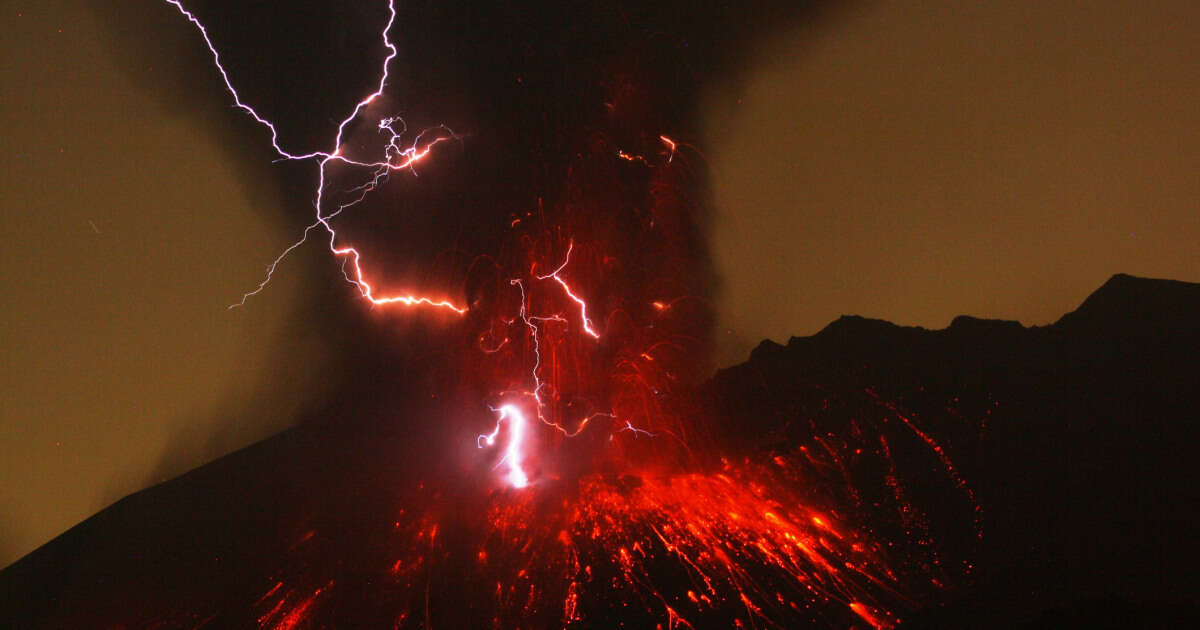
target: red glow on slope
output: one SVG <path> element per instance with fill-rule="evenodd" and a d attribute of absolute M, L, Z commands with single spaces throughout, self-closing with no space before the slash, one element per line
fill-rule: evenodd
<path fill-rule="evenodd" d="M 313 606 L 321 593 L 332 586 L 334 582 L 330 582 L 323 587 L 318 588 L 307 596 L 295 599 L 295 592 L 287 592 L 279 600 L 272 609 L 258 619 L 258 624 L 261 629 L 284 630 L 294 630 L 304 625 L 312 612 Z M 278 590 L 278 586 L 262 598 L 264 600 L 269 598 Z"/>
<path fill-rule="evenodd" d="M 374 588 L 392 595 L 397 617 L 410 626 L 439 625 L 426 606 L 425 593 L 430 584 L 452 580 L 466 593 L 492 593 L 470 604 L 497 627 L 538 627 L 579 624 L 604 626 L 607 619 L 658 619 L 663 628 L 810 626 L 850 627 L 863 620 L 878 630 L 898 625 L 896 612 L 915 605 L 899 588 L 913 565 L 888 542 L 826 515 L 813 519 L 814 508 L 801 489 L 820 482 L 820 466 L 811 466 L 803 456 L 783 455 L 769 464 L 731 463 L 722 471 L 610 478 L 594 475 L 583 478 L 575 489 L 549 484 L 537 492 L 496 491 L 482 496 L 483 509 L 470 508 L 455 524 L 474 545 L 460 550 L 438 535 L 438 523 L 430 512 L 405 517 L 390 543 L 395 555 L 380 558 Z M 281 620 L 305 618 L 317 627 L 331 618 L 312 607 L 315 594 L 303 599 L 274 587 L 277 604 L 264 618 L 264 628 Z M 547 492 L 559 509 L 544 510 Z M 357 598 L 364 594 L 343 592 L 342 596 Z"/>
<path fill-rule="evenodd" d="M 848 606 L 865 621 L 878 630 L 883 630 L 894 626 L 876 617 L 868 607 L 859 602 L 853 602 Z"/>

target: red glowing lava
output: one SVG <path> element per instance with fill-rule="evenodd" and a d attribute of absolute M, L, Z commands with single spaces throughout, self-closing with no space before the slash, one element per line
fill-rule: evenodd
<path fill-rule="evenodd" d="M 853 524 L 857 513 L 832 507 L 816 488 L 828 483 L 832 458 L 797 452 L 776 455 L 763 464 L 747 459 L 706 471 L 610 476 L 592 474 L 570 483 L 547 483 L 536 491 L 507 489 L 447 496 L 445 488 L 423 483 L 409 496 L 413 504 L 444 507 L 403 512 L 389 522 L 384 554 L 368 566 L 355 568 L 363 592 L 352 592 L 335 580 L 270 587 L 260 602 L 262 627 L 281 627 L 281 621 L 303 616 L 312 627 L 335 622 L 348 601 L 382 602 L 388 624 L 400 627 L 616 627 L 706 628 L 711 627 L 853 627 L 864 622 L 875 628 L 894 628 L 908 612 L 939 594 L 938 579 L 929 579 L 929 556 L 881 538 L 878 532 Z M 298 553 L 303 557 L 320 557 L 325 551 L 309 542 Z M 453 585 L 455 595 L 430 598 L 440 585 Z"/>

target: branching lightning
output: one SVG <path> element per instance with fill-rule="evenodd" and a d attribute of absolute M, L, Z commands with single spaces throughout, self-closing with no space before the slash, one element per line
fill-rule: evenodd
<path fill-rule="evenodd" d="M 394 0 L 388 2 L 389 18 L 380 35 L 388 53 L 383 62 L 378 86 L 373 92 L 358 102 L 351 112 L 338 126 L 331 151 L 290 152 L 281 147 L 276 126 L 243 101 L 221 62 L 220 55 L 204 25 L 177 0 L 165 0 L 180 11 L 198 30 L 211 54 L 226 89 L 233 98 L 236 106 L 270 131 L 272 146 L 282 160 L 318 160 L 318 181 L 315 193 L 315 221 L 305 228 L 301 238 L 282 252 L 268 267 L 266 276 L 258 286 L 243 295 L 231 308 L 244 305 L 247 299 L 263 291 L 283 259 L 307 240 L 311 231 L 319 226 L 329 235 L 329 251 L 352 264 L 353 274 L 346 273 L 346 279 L 358 289 L 363 298 L 377 306 L 395 304 L 436 307 L 464 314 L 467 310 L 448 300 L 413 294 L 376 295 L 375 289 L 363 271 L 360 252 L 352 246 L 339 246 L 337 233 L 330 221 L 343 211 L 360 202 L 380 185 L 389 173 L 412 168 L 429 154 L 433 147 L 442 141 L 455 138 L 454 134 L 443 126 L 436 129 L 440 132 L 434 139 L 421 143 L 430 131 L 422 132 L 407 146 L 402 146 L 406 129 L 397 117 L 385 118 L 378 123 L 379 131 L 390 134 L 381 160 L 371 161 L 349 158 L 343 154 L 343 140 L 347 127 L 377 98 L 382 95 L 389 78 L 389 65 L 399 52 L 389 38 L 389 32 L 396 19 Z M 351 191 L 360 193 L 358 197 L 325 214 L 328 168 L 333 162 L 372 170 L 371 180 Z M 398 131 L 395 126 L 398 121 L 402 125 Z"/>
<path fill-rule="evenodd" d="M 542 392 L 546 384 L 540 374 L 542 362 L 541 349 L 541 324 L 548 322 L 567 323 L 567 319 L 560 314 L 544 315 L 532 315 L 529 310 L 525 281 L 517 278 L 510 280 L 510 285 L 517 287 L 520 293 L 519 317 L 528 330 L 532 346 L 534 361 L 531 371 L 532 389 L 520 394 L 532 400 L 537 419 L 544 424 L 553 428 L 566 437 L 574 437 L 583 431 L 591 421 L 599 418 L 618 419 L 615 414 L 608 412 L 596 412 L 582 418 L 573 431 L 548 416 Z M 506 479 L 516 487 L 523 487 L 529 484 L 529 478 L 518 463 L 524 459 L 520 437 L 524 434 L 526 418 L 518 409 L 510 403 L 492 411 L 499 413 L 493 432 L 478 436 L 477 444 L 480 448 L 493 445 L 502 423 L 509 422 L 509 443 L 500 464 L 508 464 L 510 472 Z M 599 341 L 600 335 L 587 315 L 587 302 L 573 291 L 570 286 L 560 275 L 570 262 L 570 255 L 574 248 L 574 242 L 569 240 L 567 251 L 561 264 L 550 273 L 532 276 L 537 281 L 552 280 L 561 287 L 565 296 L 579 306 L 579 319 L 581 331 Z M 642 435 L 654 437 L 654 433 L 634 426 L 629 420 L 617 432 L 632 432 L 635 437 Z"/>
<path fill-rule="evenodd" d="M 399 117 L 384 117 L 377 124 L 378 130 L 387 136 L 382 158 L 372 161 L 349 157 L 344 152 L 344 137 L 349 126 L 362 115 L 370 104 L 382 95 L 389 80 L 389 66 L 399 51 L 388 35 L 397 17 L 394 0 L 388 1 L 389 17 L 380 34 L 387 52 L 375 90 L 359 101 L 337 127 L 331 151 L 292 152 L 283 148 L 276 125 L 245 102 L 235 87 L 205 26 L 178 0 L 166 0 L 197 28 L 209 51 L 226 89 L 236 106 L 269 131 L 272 147 L 282 160 L 318 162 L 318 175 L 314 198 L 315 221 L 305 228 L 300 239 L 286 248 L 268 266 L 264 279 L 229 308 L 241 307 L 251 297 L 265 290 L 281 262 L 309 239 L 312 231 L 320 228 L 327 234 L 329 252 L 342 260 L 345 279 L 357 288 L 361 296 L 375 306 L 398 304 L 446 309 L 461 315 L 468 309 L 449 300 L 409 293 L 380 294 L 365 272 L 361 251 L 352 246 L 339 244 L 338 233 L 331 222 L 344 211 L 360 203 L 395 171 L 412 169 L 441 142 L 457 138 L 450 129 L 441 126 L 418 133 L 409 143 L 403 142 L 408 128 Z M 616 418 L 612 413 L 596 413 L 582 419 L 574 432 L 547 417 L 542 393 L 545 385 L 541 377 L 540 325 L 547 321 L 566 322 L 562 315 L 533 315 L 528 312 L 528 300 L 523 282 L 515 278 L 511 283 L 521 291 L 520 318 L 528 329 L 533 345 L 532 389 L 525 394 L 533 400 L 537 419 L 568 437 L 576 435 L 597 417 Z M 502 423 L 509 422 L 509 442 L 502 461 L 511 468 L 507 480 L 518 488 L 528 484 L 528 478 L 521 468 L 526 417 L 515 405 L 507 404 L 494 411 L 500 414 L 494 432 L 480 437 L 479 446 L 493 444 Z M 364 183 L 348 191 L 353 196 L 350 200 L 330 209 L 328 187 L 329 169 L 334 163 L 369 170 L 370 176 Z M 578 306 L 580 327 L 584 334 L 598 340 L 601 336 L 588 314 L 588 304 L 561 275 L 569 263 L 575 245 L 572 240 L 561 264 L 550 273 L 533 276 L 538 281 L 552 280 L 561 288 L 565 296 Z M 627 422 L 620 431 L 632 431 L 636 435 L 654 435 Z M 675 143 L 662 135 L 660 139 L 670 150 L 668 161 L 674 156 Z M 505 341 L 484 352 L 496 352 Z"/>
<path fill-rule="evenodd" d="M 568 244 L 568 249 L 563 262 L 559 267 L 549 274 L 537 276 L 537 280 L 553 279 L 562 287 L 566 295 L 580 307 L 580 318 L 583 331 L 597 340 L 601 337 L 595 329 L 591 321 L 587 316 L 587 305 L 585 301 L 574 293 L 572 291 L 569 285 L 559 275 L 565 267 L 569 264 L 570 258 L 570 254 L 574 246 L 573 241 Z"/>

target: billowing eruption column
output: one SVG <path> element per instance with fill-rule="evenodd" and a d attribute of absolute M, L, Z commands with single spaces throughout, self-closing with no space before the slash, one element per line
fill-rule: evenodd
<path fill-rule="evenodd" d="M 263 280 L 232 305 L 238 308 L 265 289 L 288 256 L 311 239 L 324 241 L 354 291 L 373 309 L 404 312 L 400 327 L 424 313 L 459 320 L 436 333 L 455 373 L 474 373 L 469 381 L 488 389 L 498 424 L 476 442 L 483 448 L 504 444 L 499 464 L 523 487 L 543 476 L 587 473 L 590 466 L 621 459 L 624 441 L 662 436 L 643 452 L 686 449 L 687 424 L 665 408 L 673 396 L 706 374 L 711 280 L 702 235 L 702 161 L 697 150 L 658 131 L 675 123 L 661 116 L 664 95 L 645 89 L 660 79 L 627 54 L 600 57 L 613 66 L 582 76 L 599 81 L 581 107 L 530 110 L 483 127 L 471 116 L 474 131 L 459 136 L 444 124 L 411 129 L 404 119 L 385 110 L 394 82 L 393 66 L 401 54 L 393 32 L 399 16 L 392 2 L 376 43 L 386 52 L 372 90 L 357 100 L 337 122 L 325 147 L 292 149 L 279 126 L 243 98 L 203 22 L 176 0 L 167 0 L 198 28 L 234 104 L 264 128 L 280 160 L 315 163 L 314 218 L 300 239 L 271 262 Z M 371 216 L 396 213 L 445 214 L 459 219 L 426 224 L 423 229 L 388 229 Z M 421 253 L 439 241 L 439 230 L 457 224 L 456 243 L 446 242 L 434 258 L 453 250 L 448 261 L 420 269 Z M 417 180 L 432 170 L 434 202 L 421 206 L 422 193 L 390 185 L 393 179 Z M 580 78 L 549 75 L 542 90 L 578 90 Z M 417 266 L 417 289 L 396 280 L 388 271 Z M 505 164 L 479 169 L 477 145 Z M 465 187 L 489 197 L 468 201 L 456 193 Z M 518 92 L 527 92 L 524 77 L 517 77 Z M 531 112 L 541 113 L 541 120 L 523 120 Z"/>

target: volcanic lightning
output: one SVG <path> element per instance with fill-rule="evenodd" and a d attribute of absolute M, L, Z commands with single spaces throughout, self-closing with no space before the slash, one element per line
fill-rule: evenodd
<path fill-rule="evenodd" d="M 520 279 L 510 279 L 510 285 L 517 287 L 520 294 L 519 317 L 528 330 L 534 359 L 531 374 L 533 388 L 521 394 L 533 401 L 537 419 L 546 425 L 555 429 L 566 437 L 574 437 L 584 430 L 593 419 L 601 417 L 616 419 L 614 414 L 607 412 L 597 412 L 582 418 L 573 431 L 547 416 L 541 390 L 546 386 L 540 374 L 542 363 L 540 325 L 546 322 L 567 323 L 567 319 L 558 314 L 546 315 L 531 315 L 528 310 L 528 298 L 524 281 Z M 525 488 L 530 481 L 521 464 L 525 457 L 523 445 L 528 428 L 525 416 L 515 405 L 507 404 L 493 411 L 499 414 L 493 431 L 477 437 L 477 447 L 493 446 L 503 424 L 508 424 L 508 440 L 504 455 L 496 466 L 507 465 L 509 470 L 506 480 L 512 487 Z M 537 281 L 553 280 L 560 286 L 568 299 L 578 305 L 580 326 L 583 333 L 599 341 L 600 335 L 587 315 L 587 303 L 575 293 L 560 275 L 570 262 L 570 255 L 574 248 L 574 242 L 570 240 L 562 264 L 547 274 L 533 276 Z M 628 419 L 619 432 L 630 431 L 634 434 L 654 437 L 654 433 L 635 427 Z"/>
<path fill-rule="evenodd" d="M 457 138 L 452 131 L 443 126 L 420 132 L 407 144 L 403 140 L 408 128 L 399 117 L 385 117 L 377 123 L 378 130 L 388 136 L 381 159 L 373 161 L 349 158 L 343 152 L 346 129 L 375 100 L 383 94 L 389 79 L 389 65 L 399 52 L 389 35 L 396 18 L 395 0 L 388 1 L 389 17 L 379 36 L 387 50 L 377 88 L 358 102 L 337 127 L 332 150 L 294 153 L 281 147 L 277 126 L 243 101 L 234 85 L 204 24 L 178 0 L 166 0 L 197 28 L 235 105 L 268 130 L 273 149 L 284 160 L 317 160 L 318 175 L 315 193 L 316 220 L 305 228 L 300 239 L 285 249 L 269 265 L 264 279 L 230 308 L 243 306 L 249 298 L 265 290 L 281 262 L 291 253 L 307 241 L 312 231 L 321 227 L 328 236 L 328 250 L 343 261 L 345 279 L 358 289 L 361 296 L 375 306 L 399 305 L 435 307 L 463 315 L 468 309 L 449 300 L 414 294 L 377 294 L 375 286 L 364 271 L 361 252 L 353 246 L 339 245 L 337 232 L 332 223 L 343 211 L 359 203 L 380 186 L 390 173 L 401 170 L 411 170 L 441 142 Z M 560 423 L 547 418 L 541 394 L 544 384 L 539 374 L 541 363 L 539 322 L 564 321 L 561 315 L 538 316 L 527 314 L 527 300 L 523 283 L 515 278 L 511 283 L 521 291 L 520 317 L 529 330 L 533 345 L 533 389 L 527 394 L 535 401 L 537 418 L 570 438 L 579 433 L 596 417 L 615 417 L 610 413 L 596 413 L 582 419 L 575 431 L 569 431 Z M 509 443 L 503 461 L 510 466 L 509 482 L 516 487 L 525 487 L 529 483 L 519 464 L 523 456 L 520 437 L 524 430 L 525 417 L 514 405 L 500 407 L 497 427 L 506 420 L 509 425 Z M 357 195 L 331 210 L 327 206 L 328 167 L 335 162 L 368 170 L 371 176 L 365 183 L 348 191 Z M 601 337 L 588 315 L 587 303 L 560 275 L 570 263 L 575 241 L 570 241 L 562 263 L 550 273 L 533 276 L 538 281 L 553 280 L 578 308 L 580 327 L 583 333 L 597 340 Z M 621 431 L 632 431 L 636 435 L 654 435 L 626 421 Z M 674 156 L 676 143 L 661 135 L 660 139 L 670 150 L 669 162 Z M 491 446 L 496 436 L 495 430 L 483 443 Z"/>
<path fill-rule="evenodd" d="M 507 421 L 508 429 L 508 440 L 505 454 L 500 463 L 507 465 L 509 471 L 506 479 L 513 487 L 518 489 L 526 487 L 529 482 L 528 476 L 521 465 L 521 461 L 524 456 L 522 447 L 527 429 L 527 422 L 521 410 L 514 405 L 510 404 L 493 411 L 499 412 L 499 419 L 494 432 L 479 437 L 478 442 L 481 447 L 485 443 L 489 446 L 493 445 L 503 423 Z"/>
<path fill-rule="evenodd" d="M 559 275 L 562 271 L 570 262 L 570 255 L 574 245 L 573 241 L 570 242 L 563 262 L 559 267 L 549 274 L 537 276 L 538 280 L 552 279 L 560 285 L 567 296 L 574 302 L 579 305 L 581 325 L 585 333 L 596 339 L 600 338 L 599 333 L 594 329 L 593 324 L 587 316 L 587 305 L 585 301 L 574 293 L 566 282 Z"/>
<path fill-rule="evenodd" d="M 282 160 L 318 160 L 318 180 L 315 192 L 315 221 L 305 228 L 300 239 L 282 252 L 268 267 L 266 276 L 258 286 L 243 295 L 240 301 L 229 308 L 245 305 L 246 300 L 264 290 L 279 264 L 293 251 L 307 241 L 310 232 L 320 226 L 329 235 L 329 249 L 334 255 L 352 263 L 354 274 L 346 274 L 346 279 L 358 289 L 362 297 L 375 306 L 398 304 L 409 306 L 425 306 L 449 310 L 461 315 L 466 313 L 466 308 L 445 299 L 412 294 L 376 295 L 375 290 L 364 274 L 360 252 L 352 246 L 337 246 L 338 235 L 330 221 L 344 210 L 360 202 L 392 172 L 411 169 L 439 143 L 455 137 L 448 129 L 439 128 L 447 133 L 421 144 L 421 140 L 428 132 L 421 132 L 407 147 L 403 141 L 406 129 L 398 118 L 384 118 L 378 124 L 378 130 L 389 134 L 382 159 L 373 161 L 348 158 L 343 154 L 343 138 L 347 128 L 376 99 L 382 95 L 389 79 L 389 65 L 399 52 L 388 36 L 396 17 L 395 0 L 388 0 L 389 17 L 380 35 L 388 53 L 383 62 L 378 85 L 374 91 L 358 102 L 351 112 L 338 124 L 331 151 L 289 152 L 281 146 L 276 126 L 243 101 L 233 84 L 203 23 L 182 5 L 181 0 L 166 0 L 197 28 L 209 51 L 226 89 L 233 98 L 236 106 L 270 131 L 271 145 Z M 326 197 L 328 168 L 334 162 L 367 169 L 373 172 L 373 178 L 353 190 L 360 193 L 358 197 L 326 214 L 324 202 Z M 400 131 L 394 126 L 398 122 L 402 124 Z"/>

